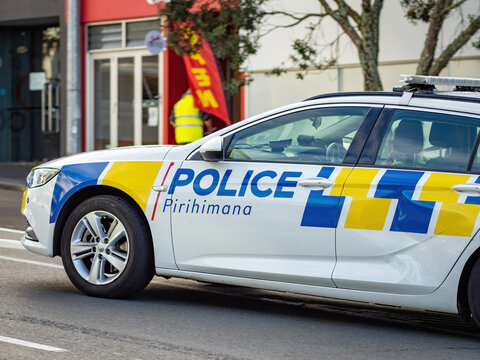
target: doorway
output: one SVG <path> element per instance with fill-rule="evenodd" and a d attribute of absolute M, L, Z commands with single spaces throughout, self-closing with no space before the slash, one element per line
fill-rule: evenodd
<path fill-rule="evenodd" d="M 123 51 L 111 53 L 95 53 L 90 55 L 89 68 L 88 124 L 87 149 L 93 150 L 125 146 L 158 144 L 163 140 L 162 127 L 162 98 L 161 94 L 162 82 L 161 69 L 163 69 L 162 56 L 152 55 L 146 50 L 137 50 L 135 51 Z"/>
<path fill-rule="evenodd" d="M 20 26 L 16 27 L 2 27 L 0 33 L 0 162 L 41 161 L 58 157 L 60 153 L 60 93 L 59 89 L 60 79 L 60 28 L 56 26 L 39 26 L 27 27 Z"/>

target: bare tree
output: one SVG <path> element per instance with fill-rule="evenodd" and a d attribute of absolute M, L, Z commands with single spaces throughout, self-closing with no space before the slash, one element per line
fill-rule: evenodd
<path fill-rule="evenodd" d="M 326 17 L 329 17 L 336 21 L 343 31 L 351 40 L 357 50 L 363 74 L 365 90 L 382 90 L 382 85 L 378 69 L 379 31 L 379 23 L 380 15 L 383 5 L 383 0 L 362 0 L 360 12 L 356 11 L 346 0 L 318 0 L 319 4 L 321 8 L 319 13 L 313 14 L 296 15 L 287 12 L 277 11 L 272 11 L 265 13 L 268 15 L 283 15 L 288 17 L 293 20 L 292 24 L 281 27 L 290 27 L 299 24 L 307 19 L 318 18 L 317 26 L 321 26 L 321 20 Z M 316 58 L 318 52 L 311 43 L 312 35 L 316 28 L 310 24 L 308 28 L 310 31 L 306 38 L 296 40 L 292 46 L 296 54 L 290 57 L 299 66 L 302 71 L 306 71 L 310 67 L 322 70 L 334 64 L 336 60 L 335 58 L 319 62 Z M 280 74 L 282 69 L 275 69 L 274 73 Z M 298 77 L 302 78 L 303 76 L 300 72 Z"/>
<path fill-rule="evenodd" d="M 324 69 L 336 63 L 336 58 L 318 61 L 319 51 L 314 44 L 312 46 L 313 33 L 320 26 L 323 19 L 328 17 L 334 20 L 352 42 L 357 51 L 363 75 L 365 90 L 383 90 L 378 68 L 379 40 L 380 31 L 379 26 L 381 12 L 385 0 L 330 0 L 317 0 L 320 6 L 319 13 L 295 14 L 283 11 L 271 11 L 265 14 L 270 15 L 283 15 L 292 20 L 291 24 L 278 26 L 281 27 L 290 27 L 298 25 L 302 22 L 316 18 L 318 22 L 307 25 L 308 33 L 305 38 L 296 40 L 293 45 L 294 54 L 290 57 L 301 71 L 298 75 L 301 79 L 308 68 Z M 445 48 L 435 59 L 439 36 L 445 21 L 455 10 L 460 11 L 461 7 L 467 0 L 399 0 L 405 11 L 405 16 L 414 23 L 421 21 L 429 24 L 424 44 L 420 57 L 417 70 L 418 74 L 438 75 L 451 59 L 457 51 L 470 41 L 480 28 L 480 14 L 468 15 L 462 30 Z M 279 69 L 274 69 L 273 73 L 279 74 L 285 70 Z M 334 46 L 339 38 L 329 45 Z"/>
<path fill-rule="evenodd" d="M 458 10 L 468 0 L 402 0 L 401 3 L 405 10 L 407 18 L 414 22 L 421 21 L 429 24 L 425 39 L 424 46 L 419 61 L 416 72 L 423 75 L 438 75 L 458 50 L 462 48 L 477 32 L 480 28 L 480 14 L 467 16 L 467 24 L 463 29 L 443 50 L 435 59 L 435 54 L 437 49 L 439 36 L 445 21 L 454 10 Z"/>

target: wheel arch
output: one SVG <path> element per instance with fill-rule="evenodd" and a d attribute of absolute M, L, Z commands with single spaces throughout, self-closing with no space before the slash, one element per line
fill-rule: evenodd
<path fill-rule="evenodd" d="M 145 225 L 148 229 L 148 235 L 151 241 L 153 241 L 151 230 L 144 212 L 142 210 L 138 204 L 133 198 L 126 193 L 116 188 L 103 185 L 97 185 L 93 186 L 89 186 L 81 189 L 71 196 L 62 207 L 58 216 L 54 230 L 53 243 L 53 256 L 61 255 L 61 238 L 64 227 L 69 214 L 73 211 L 74 208 L 84 201 L 92 197 L 100 195 L 112 195 L 121 197 L 128 201 L 138 212 L 145 223 Z"/>
<path fill-rule="evenodd" d="M 457 305 L 458 311 L 462 319 L 466 321 L 470 321 L 471 317 L 471 311 L 468 300 L 468 283 L 473 266 L 480 257 L 480 247 L 473 252 L 465 264 L 464 268 L 463 268 L 458 287 L 457 296 Z"/>

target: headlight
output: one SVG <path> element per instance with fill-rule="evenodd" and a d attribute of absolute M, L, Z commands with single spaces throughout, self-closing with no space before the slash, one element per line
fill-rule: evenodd
<path fill-rule="evenodd" d="M 26 182 L 26 188 L 32 188 L 42 186 L 44 185 L 58 174 L 60 171 L 59 169 L 51 168 L 36 168 L 31 171 L 27 177 Z"/>

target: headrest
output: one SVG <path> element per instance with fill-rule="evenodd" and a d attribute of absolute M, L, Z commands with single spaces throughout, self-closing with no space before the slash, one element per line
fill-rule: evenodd
<path fill-rule="evenodd" d="M 460 149 L 466 146 L 470 143 L 470 139 L 469 132 L 470 127 L 457 124 L 446 123 L 440 122 L 433 122 L 430 133 L 429 138 L 430 143 L 434 146 L 442 148 L 453 148 Z"/>
<path fill-rule="evenodd" d="M 397 152 L 412 154 L 418 153 L 422 151 L 424 146 L 423 129 L 422 124 L 419 120 L 406 119 L 402 119 L 399 124 L 395 131 L 393 142 L 393 150 Z"/>

